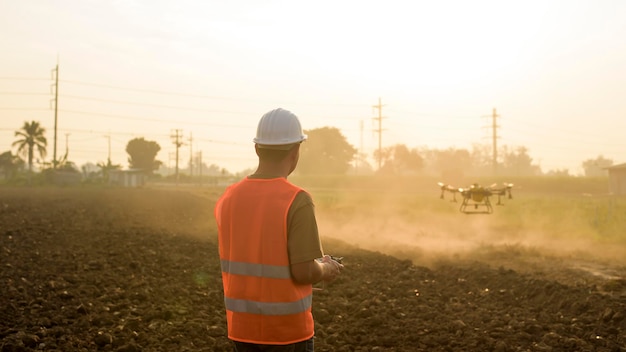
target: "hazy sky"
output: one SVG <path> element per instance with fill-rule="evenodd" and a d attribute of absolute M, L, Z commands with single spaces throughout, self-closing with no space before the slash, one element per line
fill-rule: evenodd
<path fill-rule="evenodd" d="M 175 146 L 170 136 L 178 130 L 186 144 L 180 149 L 181 165 L 187 165 L 191 153 L 202 152 L 203 161 L 237 172 L 257 165 L 252 143 L 258 119 L 265 112 L 279 106 L 297 113 L 305 129 L 329 126 L 338 127 L 351 144 L 369 155 L 378 145 L 375 105 L 382 99 L 382 147 L 402 143 L 411 148 L 470 148 L 474 144 L 491 145 L 491 112 L 498 109 L 498 146 L 525 147 L 542 170 L 567 169 L 573 174 L 582 173 L 581 162 L 603 155 L 618 164 L 626 161 L 626 1 L 564 1 L 272 1 L 56 0 L 0 0 L 0 152 L 10 150 L 14 132 L 26 121 L 37 120 L 47 129 L 49 161 L 53 153 L 53 68 L 59 63 L 59 87 L 57 156 L 61 157 L 69 146 L 69 159 L 77 163 L 107 161 L 110 140 L 112 162 L 127 166 L 126 143 L 135 136 L 157 141 L 162 149 L 156 158 L 173 167 Z"/>

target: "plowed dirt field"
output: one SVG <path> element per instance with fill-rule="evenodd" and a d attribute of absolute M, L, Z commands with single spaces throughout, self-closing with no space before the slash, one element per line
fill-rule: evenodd
<path fill-rule="evenodd" d="M 24 188 L 16 189 L 0 188 L 0 351 L 231 351 L 231 344 L 227 340 L 215 226 L 211 210 L 220 190 L 204 190 L 196 192 L 158 189 Z M 612 266 L 586 259 L 578 261 L 550 256 L 517 247 L 487 248 L 475 257 L 445 258 L 419 263 L 331 238 L 323 238 L 326 253 L 343 256 L 346 268 L 339 280 L 315 292 L 313 312 L 316 320 L 316 351 L 626 351 L 626 270 L 620 262 Z"/>

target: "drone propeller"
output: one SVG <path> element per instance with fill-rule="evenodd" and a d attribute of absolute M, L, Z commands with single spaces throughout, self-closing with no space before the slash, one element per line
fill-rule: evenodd
<path fill-rule="evenodd" d="M 499 189 L 495 190 L 494 190 L 498 196 L 498 200 L 497 205 L 502 205 L 501 200 L 501 196 L 507 195 L 507 199 L 512 199 L 511 189 L 514 185 L 511 183 L 503 183 L 503 187 Z"/>
<path fill-rule="evenodd" d="M 441 189 L 441 193 L 440 198 L 442 199 L 444 198 L 444 194 L 446 189 L 446 185 L 444 183 L 440 182 L 437 183 L 438 185 Z"/>
<path fill-rule="evenodd" d="M 453 186 L 446 184 L 445 184 L 441 182 L 437 182 L 438 185 L 441 189 L 441 194 L 440 198 L 443 199 L 444 199 L 444 193 L 447 191 L 453 193 L 453 202 L 456 202 L 455 192 L 456 194 L 457 190 Z"/>
<path fill-rule="evenodd" d="M 506 192 L 508 193 L 508 199 L 512 199 L 511 189 L 512 189 L 514 185 L 512 184 L 514 183 L 505 183 Z"/>

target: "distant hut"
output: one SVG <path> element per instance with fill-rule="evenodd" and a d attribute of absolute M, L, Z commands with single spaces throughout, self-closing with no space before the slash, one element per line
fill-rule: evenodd
<path fill-rule="evenodd" d="M 609 186 L 609 193 L 616 195 L 626 195 L 626 163 L 624 163 L 605 168 L 608 170 Z"/>
<path fill-rule="evenodd" d="M 115 185 L 125 187 L 130 187 L 134 188 L 144 186 L 145 182 L 145 174 L 143 170 L 139 169 L 130 169 L 128 170 L 115 170 L 109 171 L 109 185 Z"/>
<path fill-rule="evenodd" d="M 53 170 L 49 176 L 54 184 L 61 186 L 72 186 L 80 184 L 82 178 L 82 174 L 76 170 L 69 168 L 71 169 L 57 170 Z"/>

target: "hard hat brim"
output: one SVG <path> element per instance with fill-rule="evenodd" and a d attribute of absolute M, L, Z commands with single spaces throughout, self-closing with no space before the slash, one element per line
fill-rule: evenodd
<path fill-rule="evenodd" d="M 300 142 L 296 142 L 298 143 L 293 143 L 277 145 L 259 144 L 257 144 L 257 147 L 260 148 L 264 149 L 281 150 L 288 150 L 292 149 L 295 145 L 302 143 Z"/>

